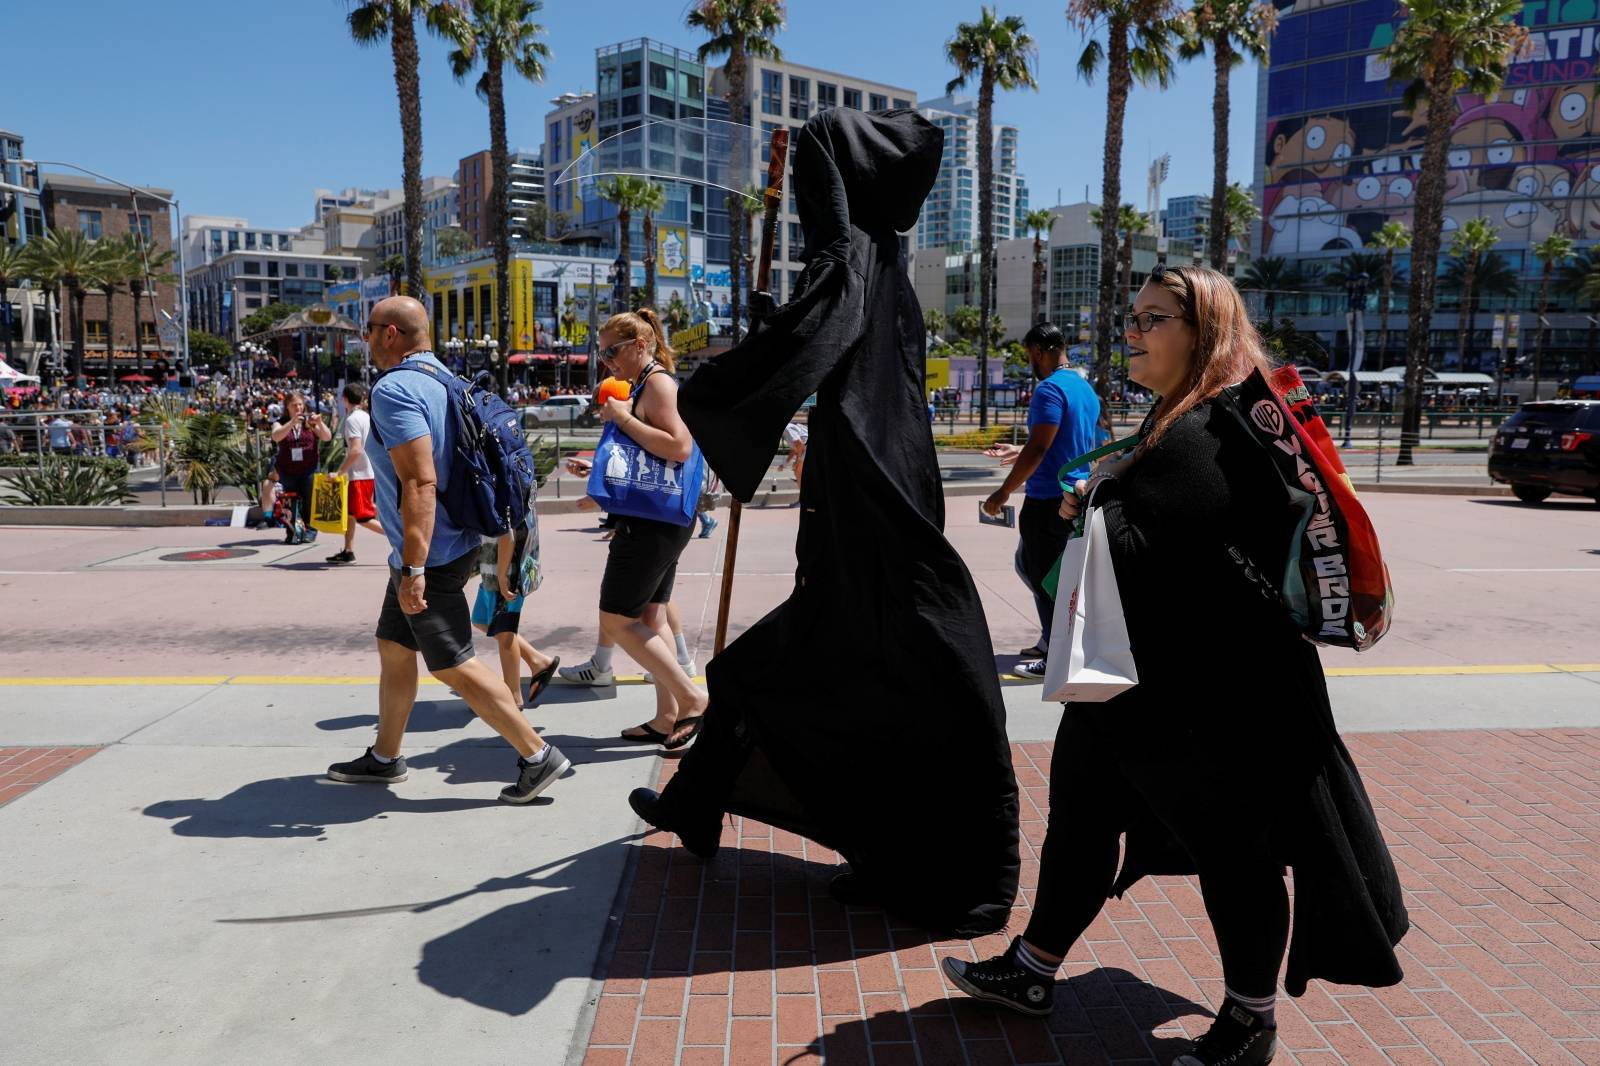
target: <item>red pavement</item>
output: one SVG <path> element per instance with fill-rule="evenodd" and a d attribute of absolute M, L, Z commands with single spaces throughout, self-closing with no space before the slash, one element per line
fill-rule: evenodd
<path fill-rule="evenodd" d="M 0 807 L 5 805 L 93 755 L 101 749 L 95 746 L 81 747 L 0 747 Z"/>
<path fill-rule="evenodd" d="M 825 894 L 838 856 L 799 837 L 744 819 L 730 819 L 716 860 L 702 864 L 661 832 L 645 838 L 594 1024 L 585 1066 L 789 1066 L 806 1063 L 925 1066 L 1036 1063 L 1166 1062 L 1209 1024 L 1208 1006 L 1221 999 L 1220 962 L 1196 885 L 1185 877 L 1145 880 L 1124 900 L 1112 900 L 1067 961 L 1054 1015 L 1041 1021 L 981 1007 L 950 991 L 936 967 L 936 956 L 989 954 L 1007 939 L 936 943 L 874 910 L 844 909 Z M 1378 733 L 1348 738 L 1399 866 L 1414 926 L 1399 950 L 1408 977 L 1400 988 L 1375 990 L 1315 983 L 1305 997 L 1280 1002 L 1281 1063 L 1600 1063 L 1600 731 Z M 1012 747 L 1023 799 L 1024 886 L 1010 929 L 1026 925 L 1045 823 L 1050 743 Z"/>

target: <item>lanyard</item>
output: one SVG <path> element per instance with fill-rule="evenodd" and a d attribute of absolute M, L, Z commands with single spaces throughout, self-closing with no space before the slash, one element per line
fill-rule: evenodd
<path fill-rule="evenodd" d="M 1126 450 L 1138 444 L 1141 435 L 1136 433 L 1122 439 L 1113 441 L 1099 448 L 1069 460 L 1061 466 L 1056 477 L 1063 491 L 1070 491 L 1074 486 L 1070 480 L 1071 472 L 1081 466 Z"/>

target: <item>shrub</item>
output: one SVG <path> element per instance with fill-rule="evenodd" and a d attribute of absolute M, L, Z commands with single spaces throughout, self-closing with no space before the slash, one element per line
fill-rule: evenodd
<path fill-rule="evenodd" d="M 93 456 L 60 456 L 46 455 L 46 463 L 53 460 L 68 464 L 74 464 L 99 468 L 107 472 L 114 480 L 125 481 L 129 472 L 129 465 L 123 460 L 115 457 Z M 40 462 L 37 454 L 21 453 L 19 454 L 0 454 L 0 468 L 32 468 L 37 472 Z"/>
<path fill-rule="evenodd" d="M 79 461 L 66 457 L 48 456 L 42 466 L 10 467 L 0 478 L 0 500 L 12 504 L 39 506 L 104 506 L 131 502 L 134 498 L 126 486 L 127 465 L 119 461 L 111 460 L 121 471 L 110 465 Z"/>

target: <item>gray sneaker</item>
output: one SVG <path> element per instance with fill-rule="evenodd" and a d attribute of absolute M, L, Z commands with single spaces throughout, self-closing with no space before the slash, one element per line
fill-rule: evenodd
<path fill-rule="evenodd" d="M 396 757 L 391 763 L 384 763 L 373 757 L 373 749 L 369 746 L 361 757 L 355 760 L 331 765 L 326 774 L 333 781 L 348 782 L 364 782 L 390 784 L 405 781 L 408 775 L 406 763 L 404 757 Z"/>
<path fill-rule="evenodd" d="M 500 791 L 501 802 L 520 805 L 530 803 L 572 767 L 570 761 L 554 745 L 549 745 L 549 752 L 540 762 L 531 764 L 522 758 L 518 760 L 519 776 L 516 782 Z"/>

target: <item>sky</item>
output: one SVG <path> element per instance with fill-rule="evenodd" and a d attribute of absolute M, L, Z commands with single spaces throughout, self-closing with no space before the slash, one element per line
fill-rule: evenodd
<path fill-rule="evenodd" d="M 55 4 L 0 0 L 0 27 L 11 43 L 0 63 L 0 127 L 23 133 L 29 157 L 70 161 L 128 182 L 173 188 L 185 214 L 239 215 L 264 228 L 295 227 L 312 220 L 313 189 L 400 185 L 401 143 L 390 50 L 359 46 L 347 36 L 345 0 L 161 0 L 131 8 L 122 0 L 66 0 Z M 1084 41 L 1064 20 L 1065 0 L 997 0 L 1001 14 L 1022 16 L 1038 46 L 1038 90 L 998 94 L 995 119 L 1020 127 L 1020 162 L 1034 208 L 1099 198 L 1105 113 L 1105 78 L 1086 86 L 1074 69 Z M 779 45 L 792 61 L 913 89 L 921 100 L 941 95 L 954 72 L 944 58 L 944 44 L 958 23 L 978 17 L 978 0 L 791 0 Z M 539 15 L 552 53 L 542 85 L 508 80 L 507 107 L 511 147 L 538 149 L 549 101 L 560 93 L 594 88 L 595 48 L 643 36 L 691 50 L 700 42 L 684 25 L 687 0 L 548 0 Z M 1134 89 L 1125 126 L 1123 200 L 1144 207 L 1148 161 L 1164 152 L 1173 158 L 1164 197 L 1211 191 L 1213 66 L 1206 59 L 1183 65 L 1172 91 Z M 450 175 L 461 157 L 488 145 L 487 110 L 468 86 L 452 80 L 443 43 L 426 37 L 420 41 L 425 175 Z M 1249 182 L 1253 171 L 1256 66 L 1247 64 L 1231 75 L 1230 180 Z"/>

